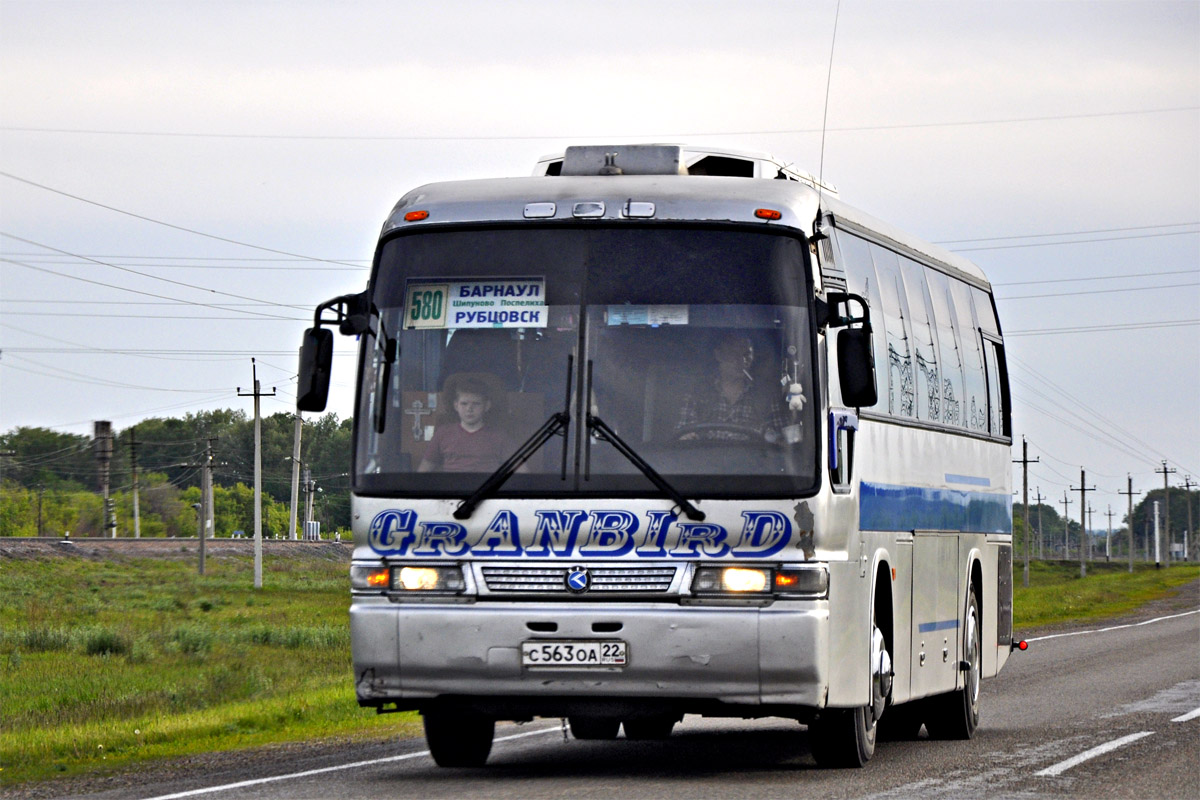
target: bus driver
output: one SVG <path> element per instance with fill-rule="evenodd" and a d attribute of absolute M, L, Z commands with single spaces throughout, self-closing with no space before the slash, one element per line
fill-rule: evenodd
<path fill-rule="evenodd" d="M 760 437 L 770 442 L 777 441 L 782 433 L 793 424 L 781 399 L 758 387 L 750 373 L 754 360 L 754 348 L 750 339 L 741 333 L 729 332 L 722 337 L 713 352 L 717 365 L 716 376 L 702 379 L 684 399 L 676 432 L 679 440 L 746 441 Z"/>

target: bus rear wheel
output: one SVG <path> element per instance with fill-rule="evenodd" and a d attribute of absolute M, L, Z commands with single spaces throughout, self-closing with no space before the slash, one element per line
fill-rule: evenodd
<path fill-rule="evenodd" d="M 469 714 L 433 710 L 422 713 L 427 745 L 436 764 L 440 767 L 478 767 L 484 765 L 490 753 L 494 735 L 494 720 Z"/>
<path fill-rule="evenodd" d="M 926 701 L 928 710 L 925 720 L 925 725 L 931 738 L 946 740 L 966 740 L 972 738 L 979 722 L 980 712 L 980 682 L 982 666 L 982 648 L 980 640 L 980 604 L 976 591 L 973 586 L 967 598 L 965 622 L 963 636 L 963 685 L 961 689 L 933 697 Z"/>

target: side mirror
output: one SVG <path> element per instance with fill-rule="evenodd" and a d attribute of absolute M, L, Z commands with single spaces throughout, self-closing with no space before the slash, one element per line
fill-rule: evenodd
<path fill-rule="evenodd" d="M 869 322 L 861 327 L 844 329 L 838 334 L 837 355 L 842 401 L 846 405 L 858 408 L 874 406 L 878 401 L 870 326 Z"/>
<path fill-rule="evenodd" d="M 306 330 L 300 352 L 299 364 L 297 410 L 301 411 L 320 412 L 326 408 L 331 374 L 333 350 L 333 332 L 327 329 L 318 327 Z"/>

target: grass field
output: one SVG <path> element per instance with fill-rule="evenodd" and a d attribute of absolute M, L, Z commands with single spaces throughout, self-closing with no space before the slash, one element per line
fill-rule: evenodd
<path fill-rule="evenodd" d="M 265 557 L 263 590 L 252 589 L 252 560 L 233 556 L 210 560 L 206 576 L 199 576 L 192 561 L 143 558 L 94 561 L 80 558 L 0 559 L 0 785 L 123 767 L 137 761 L 235 749 L 276 742 L 416 735 L 421 729 L 415 714 L 376 715 L 357 706 L 352 685 L 348 629 L 348 565 L 344 559 Z M 1092 565 L 1088 579 L 1078 579 L 1078 564 L 1034 564 L 1031 589 L 1021 588 L 1020 565 L 1015 569 L 1017 629 L 1120 614 L 1200 577 L 1200 566 L 1140 569 L 1130 576 L 1122 565 Z"/>

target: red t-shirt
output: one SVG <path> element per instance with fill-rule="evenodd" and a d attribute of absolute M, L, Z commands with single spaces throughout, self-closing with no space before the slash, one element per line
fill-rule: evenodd
<path fill-rule="evenodd" d="M 502 434 L 486 425 L 475 432 L 466 431 L 458 422 L 437 427 L 424 454 L 424 459 L 430 462 L 436 470 L 451 472 L 493 472 L 511 454 Z"/>

